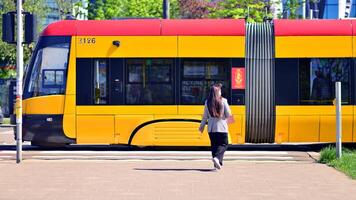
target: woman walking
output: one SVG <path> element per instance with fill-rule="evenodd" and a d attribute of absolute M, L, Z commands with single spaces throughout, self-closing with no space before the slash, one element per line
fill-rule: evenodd
<path fill-rule="evenodd" d="M 221 169 L 223 162 L 223 158 L 224 154 L 227 149 L 228 145 L 228 123 L 232 123 L 233 119 L 231 113 L 227 100 L 221 96 L 221 90 L 222 84 L 215 84 L 211 87 L 206 102 L 205 100 L 205 105 L 203 117 L 199 129 L 202 134 L 207 121 L 208 121 L 208 129 L 209 137 L 211 142 L 212 160 L 216 169 Z"/>

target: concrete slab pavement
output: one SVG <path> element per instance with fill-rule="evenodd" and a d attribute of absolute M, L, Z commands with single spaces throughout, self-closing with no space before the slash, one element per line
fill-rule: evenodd
<path fill-rule="evenodd" d="M 0 200 L 27 199 L 80 199 L 173 199 L 232 199 L 267 200 L 271 199 L 332 200 L 356 200 L 356 181 L 352 180 L 334 169 L 315 162 L 319 155 L 315 152 L 297 151 L 228 151 L 223 170 L 217 172 L 213 170 L 209 151 L 128 151 L 117 151 L 110 147 L 93 148 L 95 151 L 86 151 L 81 148 L 73 147 L 62 151 L 54 150 L 39 150 L 25 145 L 24 160 L 20 165 L 15 164 L 15 152 L 12 147 L 0 151 Z M 12 130 L 1 131 L 0 145 L 14 144 Z"/>
<path fill-rule="evenodd" d="M 13 129 L 11 128 L 0 128 L 0 145 L 11 145 L 15 144 Z"/>
<path fill-rule="evenodd" d="M 26 160 L 183 160 L 204 160 L 211 161 L 211 151 L 113 151 L 109 149 L 106 151 L 66 151 L 54 150 L 50 151 L 42 150 L 43 151 L 35 150 L 27 150 L 23 152 L 23 159 Z M 242 161 L 265 162 L 280 162 L 278 161 L 287 162 L 315 162 L 308 152 L 278 151 L 227 151 L 224 160 L 231 161 Z M 12 150 L 0 150 L 0 160 L 16 160 L 16 151 Z"/>
<path fill-rule="evenodd" d="M 232 161 L 226 161 L 223 170 L 216 172 L 212 170 L 212 163 L 208 161 L 113 161 L 106 160 L 98 161 L 68 161 L 59 160 L 55 161 L 24 161 L 21 165 L 17 165 L 13 162 L 7 161 L 0 162 L 0 199 L 8 200 L 17 199 L 119 199 L 215 199 L 249 199 L 266 200 L 271 199 L 332 200 L 354 200 L 356 193 L 356 182 L 347 177 L 343 174 L 325 165 L 314 163 L 281 163 L 263 163 Z"/>

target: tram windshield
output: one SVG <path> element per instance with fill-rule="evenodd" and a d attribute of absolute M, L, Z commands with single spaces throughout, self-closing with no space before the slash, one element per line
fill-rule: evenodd
<path fill-rule="evenodd" d="M 66 86 L 66 78 L 68 61 L 69 51 L 69 42 L 60 42 L 62 43 L 57 43 L 45 45 L 46 46 L 42 45 L 42 48 L 38 48 L 32 62 L 33 66 L 28 70 L 32 71 L 27 75 L 30 75 L 27 90 L 28 94 L 33 97 L 38 96 L 60 94 L 64 94 Z"/>

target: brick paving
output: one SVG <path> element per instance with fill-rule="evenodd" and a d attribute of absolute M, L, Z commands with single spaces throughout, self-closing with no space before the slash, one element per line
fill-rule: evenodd
<path fill-rule="evenodd" d="M 0 199 L 8 200 L 17 199 L 119 199 L 180 199 L 240 199 L 255 199 L 259 200 L 278 199 L 326 200 L 330 199 L 341 200 L 356 200 L 356 181 L 352 180 L 334 169 L 321 164 L 309 162 L 286 163 L 280 162 L 252 162 L 230 161 L 225 162 L 224 169 L 218 172 L 212 171 L 211 163 L 207 161 L 107 161 L 72 161 L 68 160 L 50 161 L 33 161 L 28 160 L 17 166 L 13 161 L 0 161 Z"/>
<path fill-rule="evenodd" d="M 0 145 L 5 144 L 5 145 L 10 144 L 15 144 L 14 136 L 13 131 L 13 129 L 11 128 L 0 128 Z"/>
<path fill-rule="evenodd" d="M 17 165 L 11 156 L 10 160 L 0 160 L 0 200 L 24 199 L 28 200 L 53 199 L 128 199 L 173 199 L 230 199 L 267 200 L 271 199 L 314 200 L 356 200 L 356 181 L 352 180 L 334 169 L 314 162 L 309 156 L 316 157 L 319 155 L 312 152 L 288 152 L 287 156 L 291 156 L 298 162 L 265 162 L 233 160 L 225 162 L 224 170 L 217 172 L 212 170 L 211 162 L 206 160 L 133 160 L 129 159 L 119 160 L 63 160 L 55 158 L 51 160 L 34 160 L 31 156 L 32 152 L 23 153 L 31 158 Z M 1 129 L 0 144 L 14 144 L 12 130 Z"/>
<path fill-rule="evenodd" d="M 30 149 L 33 148 L 25 144 L 22 156 L 24 160 L 38 160 L 42 161 L 45 160 L 81 160 L 79 161 L 87 160 L 96 160 L 100 161 L 105 160 L 126 160 L 124 161 L 133 160 L 152 160 L 156 161 L 163 160 L 173 160 L 177 161 L 200 160 L 211 161 L 211 152 L 206 150 L 204 151 L 139 151 L 135 150 L 127 151 L 127 149 L 122 151 L 118 150 L 115 151 L 108 146 L 102 151 L 80 151 L 71 149 L 63 151 L 59 150 L 48 150 Z M 314 152 L 279 151 L 238 151 L 230 150 L 225 153 L 224 161 L 246 161 L 263 162 L 267 161 L 300 162 L 315 162 L 316 158 L 318 154 Z M 16 160 L 16 150 L 4 150 L 0 150 L 0 161 L 7 160 Z M 14 146 L 7 146 L 7 148 L 13 149 L 17 148 Z"/>

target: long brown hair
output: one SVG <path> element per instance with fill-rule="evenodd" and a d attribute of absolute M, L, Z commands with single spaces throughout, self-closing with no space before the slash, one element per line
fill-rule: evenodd
<path fill-rule="evenodd" d="M 208 95 L 207 102 L 207 106 L 211 117 L 221 118 L 223 113 L 222 95 L 219 95 L 219 91 L 221 91 L 221 89 L 222 85 L 218 83 L 211 86 L 210 91 Z"/>

